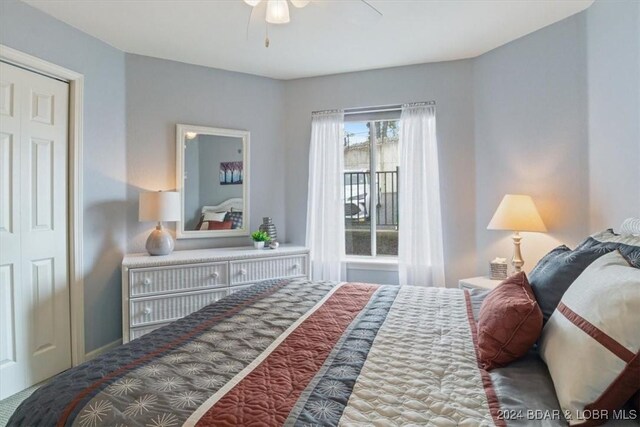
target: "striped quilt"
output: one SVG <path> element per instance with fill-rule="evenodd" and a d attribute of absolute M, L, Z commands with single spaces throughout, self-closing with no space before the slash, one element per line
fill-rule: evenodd
<path fill-rule="evenodd" d="M 459 290 L 294 280 L 262 283 L 217 302 L 189 316 L 60 375 L 25 401 L 11 418 L 9 426 L 156 426 L 294 426 L 381 425 L 491 426 L 503 424 L 497 417 L 497 399 L 491 391 L 489 376 L 478 367 L 474 343 L 475 331 L 469 295 Z"/>

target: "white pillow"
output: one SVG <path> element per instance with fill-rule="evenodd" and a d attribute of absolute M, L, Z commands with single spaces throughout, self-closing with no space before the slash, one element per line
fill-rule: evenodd
<path fill-rule="evenodd" d="M 627 218 L 622 224 L 620 230 L 620 234 L 628 234 L 636 236 L 640 236 L 640 218 Z"/>
<path fill-rule="evenodd" d="M 206 211 L 205 213 L 204 211 L 203 221 L 212 221 L 223 222 L 227 213 L 228 212 L 212 212 Z"/>
<path fill-rule="evenodd" d="M 604 410 L 609 418 L 614 416 L 613 411 L 623 406 L 640 387 L 640 269 L 632 267 L 620 252 L 616 250 L 597 259 L 576 279 L 563 296 L 560 303 L 545 326 L 541 338 L 540 353 L 550 372 L 559 402 L 570 425 L 580 425 L 589 421 L 593 423 L 605 413 L 595 411 Z"/>

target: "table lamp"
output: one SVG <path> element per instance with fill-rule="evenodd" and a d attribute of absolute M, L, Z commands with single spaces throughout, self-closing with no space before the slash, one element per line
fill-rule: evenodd
<path fill-rule="evenodd" d="M 163 221 L 180 221 L 180 197 L 178 192 L 167 192 L 159 191 L 157 192 L 141 192 L 139 196 L 139 221 L 157 221 L 157 225 L 155 229 L 149 236 L 146 242 L 146 249 L 150 255 L 168 255 L 174 250 L 174 240 L 171 234 L 161 225 Z"/>
<path fill-rule="evenodd" d="M 514 252 L 512 262 L 516 272 L 520 272 L 524 263 L 520 249 L 521 237 L 519 231 L 540 232 L 546 232 L 547 230 L 541 218 L 531 197 L 526 195 L 512 195 L 505 195 L 493 216 L 487 228 L 490 230 L 506 230 L 515 231 L 512 237 L 514 244 Z"/>

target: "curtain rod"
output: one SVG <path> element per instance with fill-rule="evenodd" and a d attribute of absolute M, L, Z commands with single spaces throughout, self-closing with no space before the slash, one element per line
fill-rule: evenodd
<path fill-rule="evenodd" d="M 385 105 L 362 107 L 357 107 L 347 108 L 343 110 L 345 115 L 349 115 L 362 114 L 395 111 L 401 110 L 403 105 L 407 104 L 389 104 Z M 425 102 L 418 102 L 408 103 L 408 105 L 424 104 L 425 105 L 435 105 L 435 101 L 429 101 Z M 336 112 L 340 110 L 319 110 L 317 111 L 313 111 L 312 114 L 316 114 L 326 112 Z"/>

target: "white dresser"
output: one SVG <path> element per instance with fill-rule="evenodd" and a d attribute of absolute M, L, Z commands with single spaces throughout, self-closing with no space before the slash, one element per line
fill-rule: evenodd
<path fill-rule="evenodd" d="M 275 250 L 247 247 L 181 251 L 177 251 L 167 256 L 150 256 L 146 254 L 133 254 L 125 256 L 122 265 L 122 284 L 123 342 L 127 342 L 198 310 L 207 305 L 259 281 L 282 278 L 308 277 L 309 265 L 309 249 L 300 246 L 282 245 Z"/>

